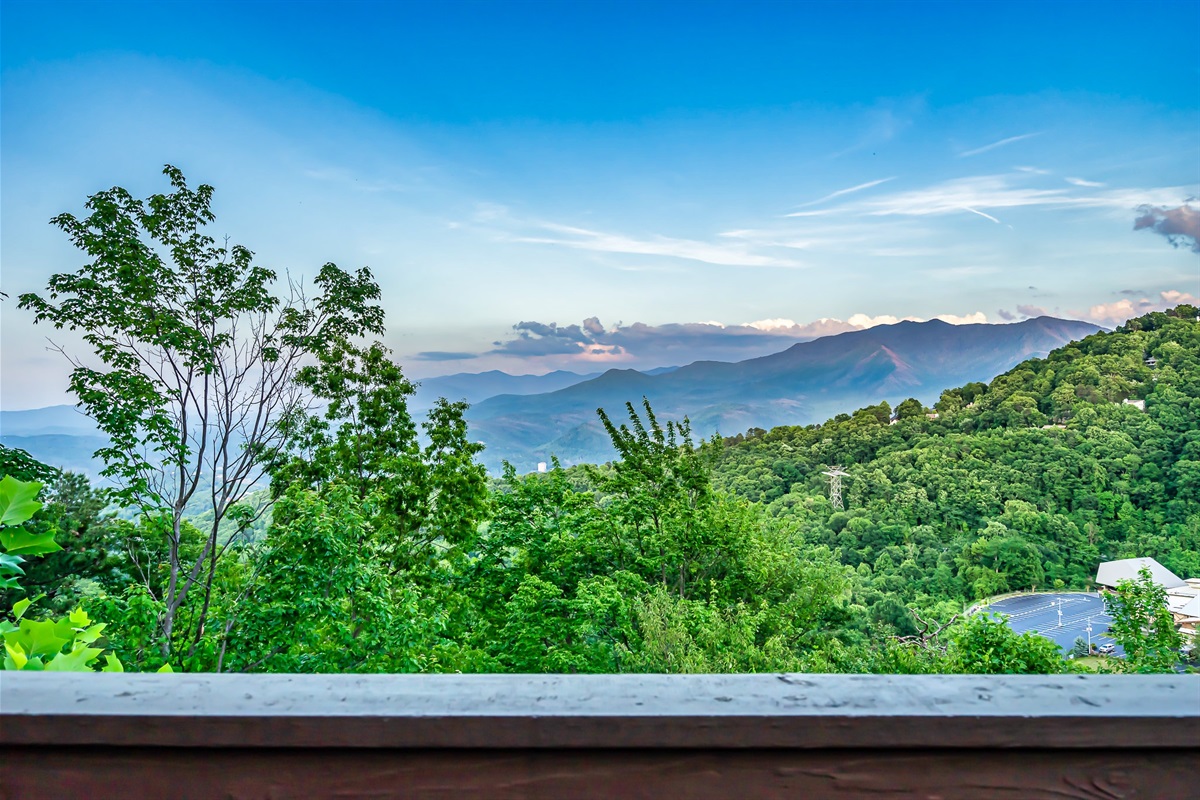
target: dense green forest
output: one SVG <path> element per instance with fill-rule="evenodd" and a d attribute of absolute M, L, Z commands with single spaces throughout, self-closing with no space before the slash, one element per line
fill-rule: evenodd
<path fill-rule="evenodd" d="M 7 448 L 0 452 L 0 530 L 6 667 L 84 664 L 142 670 L 317 672 L 726 672 L 730 671 L 1055 672 L 1073 669 L 1053 643 L 982 614 L 964 615 L 970 602 L 1017 589 L 1087 589 L 1100 560 L 1150 555 L 1179 574 L 1200 575 L 1200 323 L 1192 306 L 1150 314 L 1022 364 L 991 381 L 946 390 L 933 410 L 913 400 L 864 408 L 823 423 L 694 442 L 688 422 L 660 421 L 649 404 L 629 404 L 624 419 L 598 413 L 619 460 L 490 481 L 464 418 L 465 404 L 440 401 L 420 423 L 408 411 L 414 386 L 380 344 L 361 344 L 384 331 L 377 286 L 367 270 L 352 274 L 326 264 L 313 296 L 284 302 L 267 292 L 274 274 L 252 265 L 252 253 L 201 236 L 211 188 L 192 189 L 170 171 L 176 193 L 142 203 L 117 190 L 92 197 L 87 218 L 55 220 L 96 261 L 75 275 L 54 275 L 48 297 L 22 296 L 41 321 L 83 329 L 109 370 L 76 369 L 71 389 L 113 443 L 101 454 L 115 489 L 102 489 Z M 1161 633 L 1167 647 L 1129 644 L 1123 669 L 1170 669 L 1178 643 L 1154 621 L 1120 618 L 1116 627 L 1135 639 Z M 277 423 L 260 426 L 234 391 L 256 381 L 251 397 L 271 397 Z M 823 471 L 836 464 L 846 470 L 844 511 L 831 507 Z M 230 333 L 245 316 L 255 322 L 257 361 Z M 144 233 L 171 247 L 177 266 L 137 245 Z M 199 387 L 222 414 L 188 418 Z M 144 312 L 123 296 L 183 298 Z M 127 343 L 173 356 L 158 362 L 130 357 Z M 140 263 L 142 272 L 114 268 L 112 258 Z"/>
<path fill-rule="evenodd" d="M 933 412 L 915 403 L 865 408 L 818 426 L 774 429 L 693 444 L 686 425 L 658 421 L 650 408 L 631 409 L 624 424 L 602 417 L 620 461 L 487 482 L 457 408 L 443 403 L 426 424 L 432 440 L 422 449 L 403 406 L 408 386 L 396 367 L 375 363 L 341 399 L 357 409 L 337 426 L 315 425 L 304 455 L 272 465 L 273 514 L 265 535 L 233 537 L 208 592 L 188 595 L 172 647 L 162 652 L 161 599 L 169 570 L 160 518 L 123 519 L 104 511 L 110 500 L 76 474 L 59 475 L 8 449 L 3 471 L 19 479 L 48 481 L 47 505 L 27 526 L 57 533 L 64 550 L 27 562 L 23 584 L 48 612 L 65 613 L 79 605 L 109 625 L 104 643 L 130 668 L 290 671 L 960 671 L 991 636 L 1037 672 L 1061 669 L 1057 650 L 976 616 L 931 635 L 976 599 L 1026 587 L 1088 589 L 1099 560 L 1150 555 L 1180 574 L 1200 575 L 1200 326 L 1191 307 L 1139 318 L 1022 365 L 989 383 L 946 390 Z M 823 470 L 836 461 L 847 471 L 844 512 L 830 507 Z M 203 549 L 204 535 L 185 522 L 183 548 Z"/>

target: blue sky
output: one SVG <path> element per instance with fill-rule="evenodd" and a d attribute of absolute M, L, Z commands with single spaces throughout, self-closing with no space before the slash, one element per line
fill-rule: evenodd
<path fill-rule="evenodd" d="M 677 364 L 701 358 L 737 359 L 779 350 L 799 338 L 907 317 L 999 322 L 1045 313 L 1113 324 L 1132 314 L 1200 295 L 1200 256 L 1194 250 L 1200 157 L 1200 3 L 1121 3 L 176 3 L 65 3 L 4 0 L 0 13 L 0 285 L 9 295 L 41 288 L 50 274 L 82 263 L 47 219 L 115 183 L 142 195 L 165 189 L 164 162 L 217 189 L 215 233 L 248 245 L 265 265 L 310 277 L 326 261 L 373 268 L 383 286 L 391 347 L 415 377 L 496 368 L 517 372 Z M 2 304 L 0 408 L 25 408 L 64 401 L 66 366 L 41 348 L 46 334 L 10 301 Z"/>

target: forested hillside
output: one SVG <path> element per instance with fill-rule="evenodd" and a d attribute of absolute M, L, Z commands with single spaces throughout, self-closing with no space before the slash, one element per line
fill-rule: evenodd
<path fill-rule="evenodd" d="M 110 624 L 100 643 L 132 669 L 275 671 L 859 671 L 1054 672 L 1070 668 L 1052 643 L 961 611 L 972 600 L 1020 588 L 1087 588 L 1100 559 L 1151 555 L 1179 574 L 1200 575 L 1200 329 L 1193 307 L 1143 317 L 1023 363 L 992 381 L 945 390 L 932 410 L 913 400 L 861 409 L 818 425 L 757 430 L 723 440 L 693 442 L 688 424 L 659 423 L 649 403 L 618 420 L 599 415 L 620 460 L 487 482 L 458 404 L 438 403 L 425 424 L 428 446 L 420 447 L 405 403 L 413 390 L 381 349 L 333 348 L 302 380 L 326 401 L 324 416 L 310 418 L 268 465 L 275 502 L 265 536 L 236 535 L 209 549 L 209 530 L 184 521 L 179 553 L 172 553 L 168 518 L 145 514 L 124 521 L 102 512 L 109 499 L 74 476 L 60 476 L 7 449 L 2 468 L 14 478 L 48 480 L 47 506 L 28 524 L 31 531 L 56 532 L 64 550 L 27 564 L 23 584 L 49 614 L 80 606 Z M 210 564 L 212 577 L 181 597 L 169 631 L 163 628 L 173 564 Z M 845 511 L 831 508 L 823 471 L 835 463 L 846 469 Z M 239 504 L 225 516 L 235 530 L 252 531 L 262 510 Z"/>
<path fill-rule="evenodd" d="M 855 597 L 876 618 L 904 631 L 911 627 L 904 605 L 936 606 L 1028 587 L 1087 588 L 1099 561 L 1150 555 L 1180 575 L 1200 575 L 1200 328 L 1190 307 L 1134 319 L 1113 333 L 1100 333 L 1018 366 L 985 386 L 978 383 L 944 391 L 933 410 L 908 401 L 893 411 L 883 406 L 862 409 L 819 426 L 783 427 L 726 440 L 715 474 L 715 485 L 764 508 L 768 515 L 796 527 L 810 547 L 829 546 L 857 574 Z M 833 514 L 823 495 L 825 465 L 836 463 L 846 468 L 846 511 Z"/>
<path fill-rule="evenodd" d="M 496 473 L 502 460 L 508 460 L 521 471 L 531 471 L 537 463 L 556 456 L 566 465 L 610 460 L 616 452 L 594 412 L 597 407 L 619 414 L 625 403 L 645 396 L 664 420 L 689 418 L 697 434 L 734 433 L 755 426 L 819 423 L 839 412 L 890 398 L 897 402 L 909 396 L 931 403 L 943 388 L 993 378 L 1032 356 L 1038 356 L 1099 330 L 1093 323 L 1040 317 L 1013 324 L 952 325 L 940 320 L 899 322 L 800 342 L 778 353 L 737 362 L 700 361 L 666 372 L 616 369 L 559 390 L 523 396 L 509 395 L 484 399 L 466 414 L 474 436 L 487 444 L 483 462 Z"/>

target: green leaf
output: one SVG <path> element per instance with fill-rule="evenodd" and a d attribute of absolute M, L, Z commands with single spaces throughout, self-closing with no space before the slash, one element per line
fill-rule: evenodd
<path fill-rule="evenodd" d="M 31 605 L 44 597 L 44 593 L 32 598 L 26 598 L 16 602 L 13 606 L 13 612 L 15 620 L 20 620 Z"/>
<path fill-rule="evenodd" d="M 26 560 L 17 555 L 13 555 L 8 553 L 0 553 L 0 574 L 24 574 L 24 570 L 19 565 Z"/>
<path fill-rule="evenodd" d="M 90 671 L 88 665 L 93 661 L 104 651 L 99 648 L 77 647 L 70 652 L 58 655 L 48 662 L 45 667 L 47 671 L 68 671 L 75 672 Z"/>
<path fill-rule="evenodd" d="M 35 555 L 42 555 L 64 549 L 54 541 L 54 531 L 35 534 L 20 528 L 5 528 L 0 530 L 0 543 L 9 554 Z"/>
<path fill-rule="evenodd" d="M 108 653 L 105 657 L 106 661 L 106 666 L 101 669 L 102 672 L 124 672 L 123 666 L 119 659 L 112 653 Z"/>
<path fill-rule="evenodd" d="M 19 670 L 24 669 L 28 659 L 22 647 L 18 644 L 13 644 L 6 641 L 5 646 L 6 653 L 5 668 L 12 670 Z"/>
<path fill-rule="evenodd" d="M 35 499 L 43 485 L 37 481 L 26 482 L 18 481 L 10 475 L 0 480 L 0 525 L 7 526 L 19 525 L 31 518 L 43 505 Z"/>
<path fill-rule="evenodd" d="M 169 663 L 168 664 L 164 664 L 155 672 L 160 673 L 173 673 L 174 671 Z"/>
<path fill-rule="evenodd" d="M 90 644 L 95 641 L 100 637 L 102 630 L 106 627 L 106 623 L 99 623 L 79 632 L 76 639 L 79 642 Z"/>
<path fill-rule="evenodd" d="M 22 645 L 26 653 L 32 656 L 43 655 L 52 656 L 60 652 L 62 648 L 73 640 L 73 632 L 68 626 L 65 636 L 56 622 L 27 620 L 22 619 L 18 630 L 5 634 L 5 641 Z"/>
<path fill-rule="evenodd" d="M 73 627 L 78 630 L 87 627 L 91 622 L 87 614 L 81 607 L 78 607 L 70 613 L 68 618 Z"/>

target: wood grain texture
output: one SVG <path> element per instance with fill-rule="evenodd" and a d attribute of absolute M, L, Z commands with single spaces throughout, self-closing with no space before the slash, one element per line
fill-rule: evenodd
<path fill-rule="evenodd" d="M 857 676 L 817 675 L 615 676 L 400 676 L 86 675 L 0 673 L 0 800 L 23 798 L 528 798 L 910 798 L 1195 798 L 1200 796 L 1200 678 L 1193 676 Z"/>
<path fill-rule="evenodd" d="M 1199 775 L 1196 753 L 1136 751 L 920 750 L 896 751 L 852 750 L 806 751 L 758 750 L 475 750 L 439 751 L 122 748 L 4 748 L 0 750 L 0 796 L 7 800 L 98 798 L 277 800 L 284 798 L 496 798 L 500 800 L 584 798 L 698 798 L 956 798 L 976 800 L 1056 798 L 1196 798 Z"/>
<path fill-rule="evenodd" d="M 955 748 L 1172 748 L 1200 746 L 1200 675 L 1106 676 L 576 675 L 180 675 L 0 673 L 0 744 L 253 747 L 466 748 Z"/>

